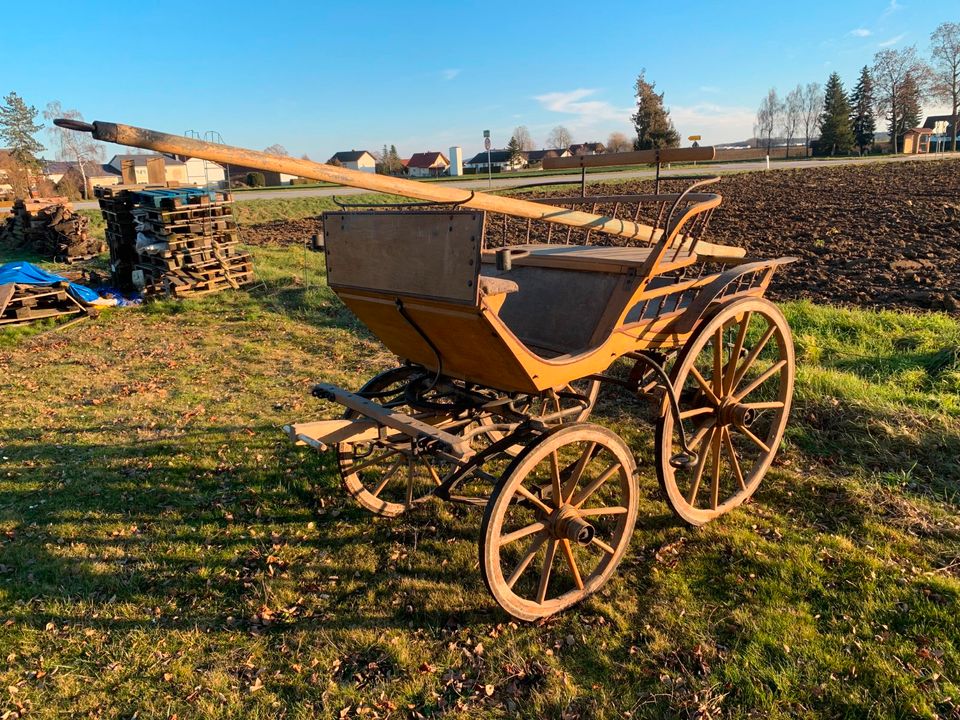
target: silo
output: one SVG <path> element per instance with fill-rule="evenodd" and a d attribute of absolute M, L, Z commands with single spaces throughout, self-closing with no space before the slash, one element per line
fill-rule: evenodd
<path fill-rule="evenodd" d="M 459 146 L 453 146 L 449 148 L 449 158 L 450 162 L 449 175 L 454 176 L 459 176 L 463 175 L 463 167 L 462 148 Z"/>

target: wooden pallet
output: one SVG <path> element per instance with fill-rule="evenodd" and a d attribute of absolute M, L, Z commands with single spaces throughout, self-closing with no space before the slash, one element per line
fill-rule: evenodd
<path fill-rule="evenodd" d="M 51 286 L 24 285 L 12 283 L 0 285 L 0 325 L 10 325 L 21 324 L 54 317 L 84 314 L 93 314 L 93 310 L 85 307 L 67 292 L 67 282 Z"/>

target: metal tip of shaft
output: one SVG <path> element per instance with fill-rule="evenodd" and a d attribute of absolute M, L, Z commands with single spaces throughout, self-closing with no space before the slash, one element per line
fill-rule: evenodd
<path fill-rule="evenodd" d="M 56 126 L 77 131 L 93 133 L 95 129 L 93 125 L 79 120 L 64 118 L 57 118 L 52 121 Z"/>

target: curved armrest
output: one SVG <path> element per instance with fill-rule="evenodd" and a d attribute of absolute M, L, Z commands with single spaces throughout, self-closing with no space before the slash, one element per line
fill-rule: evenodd
<path fill-rule="evenodd" d="M 690 332 L 712 302 L 717 299 L 728 285 L 742 276 L 764 270 L 772 272 L 779 266 L 797 261 L 796 257 L 785 257 L 776 259 L 751 262 L 736 266 L 722 272 L 700 290 L 691 304 L 670 328 L 671 332 L 682 334 Z"/>

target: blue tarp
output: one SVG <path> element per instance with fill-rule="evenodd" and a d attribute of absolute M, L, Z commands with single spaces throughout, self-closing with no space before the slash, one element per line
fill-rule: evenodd
<path fill-rule="evenodd" d="M 11 262 L 0 266 L 0 285 L 11 283 L 30 285 L 48 286 L 67 281 L 65 278 L 46 271 L 28 262 Z M 68 287 L 68 293 L 83 304 L 97 304 L 101 299 L 97 292 L 89 288 L 71 282 Z"/>

